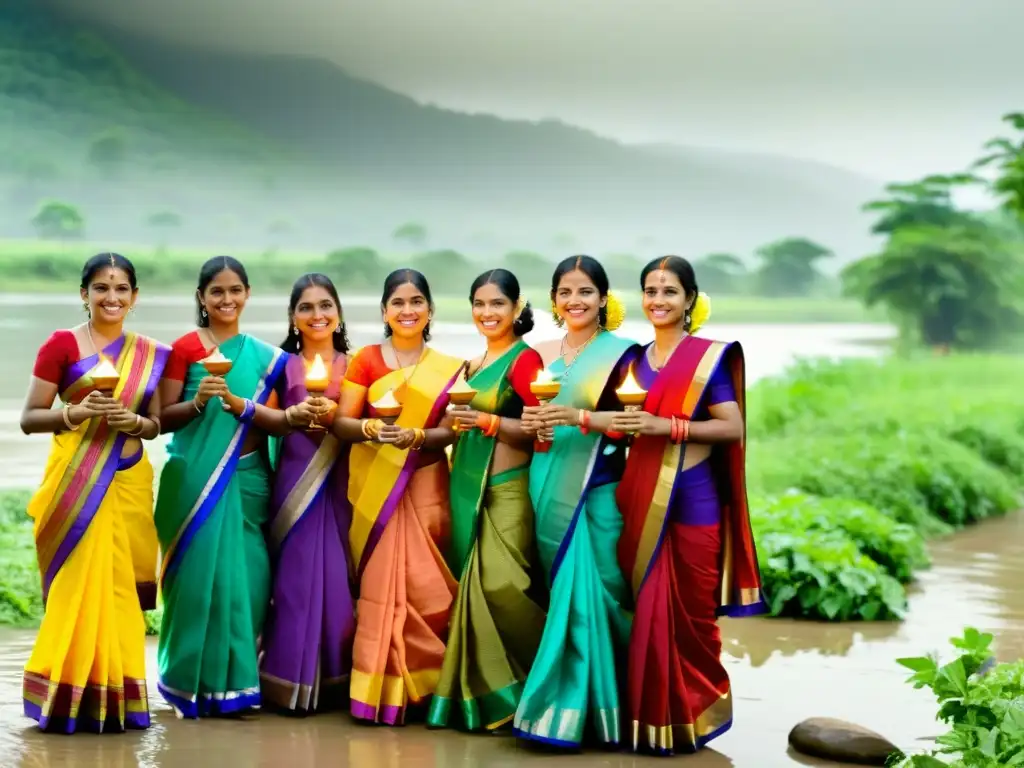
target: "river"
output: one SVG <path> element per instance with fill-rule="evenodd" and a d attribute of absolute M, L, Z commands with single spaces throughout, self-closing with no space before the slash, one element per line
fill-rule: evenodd
<path fill-rule="evenodd" d="M 903 623 L 833 624 L 760 619 L 723 620 L 724 653 L 736 696 L 734 729 L 697 756 L 678 759 L 695 768 L 730 766 L 766 768 L 791 765 L 833 765 L 789 754 L 785 739 L 791 727 L 806 716 L 829 716 L 852 720 L 879 731 L 907 749 L 918 749 L 943 729 L 934 722 L 935 705 L 927 692 L 912 690 L 894 659 L 938 650 L 948 654 L 945 643 L 967 624 L 996 633 L 999 659 L 1020 658 L 1024 650 L 1024 517 L 1018 515 L 979 526 L 933 545 L 935 567 L 923 574 L 912 595 L 909 619 Z M 0 630 L 0 766 L 15 768 L 66 766 L 70 768 L 196 768 L 209 765 L 311 765 L 324 760 L 338 766 L 418 767 L 544 765 L 630 766 L 655 764 L 650 758 L 595 752 L 579 756 L 545 755 L 518 746 L 512 738 L 425 731 L 420 725 L 393 729 L 355 725 L 344 713 L 325 714 L 302 720 L 266 714 L 240 721 L 180 722 L 155 694 L 155 645 L 150 642 L 149 667 L 154 726 L 146 732 L 112 736 L 56 737 L 40 733 L 21 713 L 21 673 L 34 637 L 31 632 Z M 17 429 L 17 413 L 35 350 L 52 328 L 70 325 L 82 317 L 74 302 L 0 295 L 0 326 L 6 358 L 0 377 L 0 486 L 28 487 L 38 479 L 47 448 L 45 439 L 23 437 Z M 885 339 L 890 330 L 872 326 L 710 325 L 708 335 L 741 340 L 747 351 L 750 380 L 776 373 L 799 356 L 874 355 L 872 348 L 855 346 L 857 341 Z M 177 300 L 150 301 L 132 321 L 136 329 L 168 341 L 189 327 L 189 306 Z M 281 301 L 254 302 L 246 311 L 245 329 L 269 340 L 277 340 L 283 330 Z M 352 339 L 357 346 L 375 340 L 380 332 L 373 300 L 345 301 Z M 438 348 L 467 357 L 479 348 L 479 339 L 469 325 L 441 324 L 434 333 Z M 627 325 L 622 332 L 642 341 L 649 336 L 643 324 Z M 557 332 L 543 317 L 534 336 L 547 339 Z"/>

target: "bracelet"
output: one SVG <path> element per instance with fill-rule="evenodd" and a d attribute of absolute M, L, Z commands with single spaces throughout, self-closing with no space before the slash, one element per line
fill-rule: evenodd
<path fill-rule="evenodd" d="M 248 424 L 252 422 L 255 415 L 256 409 L 255 403 L 249 399 L 245 399 L 243 409 L 237 418 L 239 422 Z"/>
<path fill-rule="evenodd" d="M 156 432 L 153 438 L 154 440 L 161 435 L 162 431 L 162 423 L 158 417 L 150 417 L 150 419 L 156 426 Z"/>
<path fill-rule="evenodd" d="M 670 419 L 670 441 L 675 444 L 679 443 L 680 430 L 679 429 L 679 419 L 673 414 Z"/>
<path fill-rule="evenodd" d="M 682 419 L 682 429 L 681 442 L 689 442 L 690 421 L 689 419 Z"/>
<path fill-rule="evenodd" d="M 490 417 L 490 422 L 487 428 L 484 432 L 484 436 L 489 437 L 496 437 L 500 429 L 501 418 L 492 414 Z"/>
<path fill-rule="evenodd" d="M 205 408 L 205 404 L 201 407 L 198 400 L 198 394 L 194 396 L 192 403 L 195 409 L 198 414 L 202 414 Z"/>
<path fill-rule="evenodd" d="M 578 423 L 581 433 L 585 435 L 589 433 L 590 429 L 590 412 L 580 409 L 578 417 Z"/>
<path fill-rule="evenodd" d="M 289 427 L 294 427 L 298 426 L 293 418 L 293 410 L 296 406 L 292 405 L 285 409 L 284 413 L 287 423 Z"/>
<path fill-rule="evenodd" d="M 479 412 L 476 421 L 476 427 L 485 433 L 489 427 L 491 414 L 483 412 Z"/>
<path fill-rule="evenodd" d="M 369 441 L 376 440 L 383 422 L 379 419 L 362 419 L 361 424 L 361 430 L 364 437 Z"/>
<path fill-rule="evenodd" d="M 70 419 L 70 413 L 71 403 L 69 402 L 64 405 L 62 414 L 64 423 L 68 431 L 76 431 L 81 427 L 81 423 L 77 424 L 73 424 Z"/>
<path fill-rule="evenodd" d="M 126 436 L 137 437 L 141 436 L 145 428 L 144 418 L 137 414 L 136 415 L 136 427 L 131 431 L 126 431 L 125 434 Z"/>
<path fill-rule="evenodd" d="M 417 428 L 413 428 L 414 438 L 412 443 L 410 446 L 410 450 L 419 450 L 423 445 L 426 439 L 426 434 L 425 430 Z"/>

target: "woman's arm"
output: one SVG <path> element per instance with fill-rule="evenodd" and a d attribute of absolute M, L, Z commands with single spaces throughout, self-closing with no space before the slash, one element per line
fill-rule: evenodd
<path fill-rule="evenodd" d="M 366 398 L 366 388 L 347 379 L 343 380 L 339 402 L 335 417 L 330 427 L 330 431 L 342 441 L 353 443 L 367 442 L 371 439 L 363 430 L 363 419 L 359 418 L 363 412 Z"/>
<path fill-rule="evenodd" d="M 182 402 L 181 398 L 184 390 L 184 381 L 165 377 L 161 380 L 158 389 L 161 406 L 159 416 L 163 433 L 171 433 L 183 428 L 201 415 L 211 397 L 227 393 L 227 387 L 222 378 L 208 376 L 203 379 L 197 393 L 192 399 Z"/>
<path fill-rule="evenodd" d="M 288 420 L 286 411 L 280 410 L 278 406 L 278 397 L 276 391 L 271 391 L 266 405 L 259 404 L 247 399 L 230 394 L 226 396 L 225 401 L 231 413 L 237 418 L 243 417 L 248 407 L 252 410 L 251 417 L 251 423 L 257 428 L 270 435 L 277 436 L 283 436 L 288 434 L 292 431 L 292 427 Z"/>
<path fill-rule="evenodd" d="M 95 391 L 86 396 L 81 403 L 57 409 L 51 408 L 58 392 L 58 385 L 32 376 L 20 420 L 20 428 L 24 434 L 51 433 L 59 433 L 76 429 L 91 418 L 103 417 L 108 413 L 117 410 L 118 405 L 100 393 Z"/>

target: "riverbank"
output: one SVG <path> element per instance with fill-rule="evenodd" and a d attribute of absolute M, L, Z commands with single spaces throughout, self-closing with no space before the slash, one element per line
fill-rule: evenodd
<path fill-rule="evenodd" d="M 749 401 L 748 487 L 761 567 L 772 615 L 838 621 L 901 620 L 907 613 L 907 589 L 930 561 L 925 541 L 1019 507 L 1024 472 L 1024 407 L 1013 383 L 1024 379 L 1024 358 L 1001 356 L 955 356 L 905 360 L 800 363 L 783 376 L 768 377 L 751 387 Z M 24 627 L 36 625 L 41 615 L 30 523 L 23 512 L 27 493 L 15 492 L 0 496 L 0 543 L 9 554 L 0 567 L 0 623 Z"/>

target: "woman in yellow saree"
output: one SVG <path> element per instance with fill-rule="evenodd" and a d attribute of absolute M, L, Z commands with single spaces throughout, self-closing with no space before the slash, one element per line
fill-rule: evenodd
<path fill-rule="evenodd" d="M 426 346 L 433 307 L 426 278 L 416 270 L 400 269 L 386 278 L 381 307 L 385 325 L 385 343 L 363 347 L 349 362 L 333 433 L 351 443 L 348 497 L 354 508 L 349 540 L 359 590 L 350 692 L 351 712 L 357 719 L 391 725 L 404 723 L 408 703 L 421 704 L 435 691 L 444 657 L 449 615 L 457 584 L 443 558 L 450 527 L 448 464 L 443 449 L 455 439 L 453 429 L 443 425 L 448 392 L 465 363 Z"/>
<path fill-rule="evenodd" d="M 106 253 L 91 258 L 82 270 L 81 295 L 90 320 L 74 329 L 55 332 L 40 348 L 21 421 L 23 433 L 53 433 L 53 444 L 41 487 L 28 504 L 28 514 L 32 517 L 46 610 L 24 677 L 24 710 L 43 730 L 70 733 L 80 730 L 100 732 L 147 728 L 150 723 L 146 686 L 143 609 L 154 608 L 157 544 L 153 520 L 153 470 L 140 442 L 159 435 L 157 387 L 170 350 L 145 336 L 123 331 L 123 321 L 138 297 L 134 266 L 121 255 Z M 50 407 L 58 393 L 64 405 L 59 411 Z"/>

